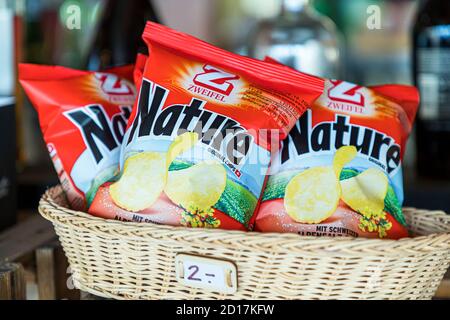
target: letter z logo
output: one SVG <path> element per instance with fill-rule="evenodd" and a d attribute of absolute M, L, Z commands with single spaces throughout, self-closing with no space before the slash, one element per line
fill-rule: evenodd
<path fill-rule="evenodd" d="M 198 74 L 194 77 L 193 82 L 197 85 L 224 95 L 229 96 L 233 89 L 234 89 L 234 85 L 230 81 L 239 79 L 239 76 L 231 74 L 210 65 L 205 65 L 203 68 L 204 72 Z"/>
<path fill-rule="evenodd" d="M 337 80 L 332 80 L 333 87 L 328 90 L 328 97 L 333 100 L 341 102 L 355 104 L 363 107 L 365 104 L 365 99 L 364 95 L 360 92 L 357 91 L 363 87 L 361 86 L 346 82 Z"/>
<path fill-rule="evenodd" d="M 132 86 L 126 81 L 113 74 L 100 73 L 96 73 L 95 76 L 99 80 L 101 84 L 101 88 L 106 94 L 113 95 L 130 95 L 134 94 Z"/>

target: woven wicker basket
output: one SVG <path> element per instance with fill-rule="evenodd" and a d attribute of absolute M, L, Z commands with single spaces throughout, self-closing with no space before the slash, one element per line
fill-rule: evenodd
<path fill-rule="evenodd" d="M 127 223 L 96 218 L 85 213 L 69 210 L 60 186 L 47 191 L 40 203 L 39 208 L 41 215 L 53 223 L 69 261 L 75 286 L 83 290 L 99 296 L 120 299 L 431 299 L 450 263 L 450 217 L 441 212 L 410 209 L 404 210 L 410 229 L 417 237 L 404 239 L 398 241 L 354 238 L 321 238 L 303 237 L 293 234 L 265 234 L 249 232 L 181 228 L 149 224 Z M 175 255 L 185 253 L 230 260 L 238 267 L 238 291 L 232 295 L 221 294 L 184 286 L 177 282 L 175 274 Z"/>

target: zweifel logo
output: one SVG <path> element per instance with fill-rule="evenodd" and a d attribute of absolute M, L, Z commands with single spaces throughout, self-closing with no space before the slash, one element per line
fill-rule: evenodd
<path fill-rule="evenodd" d="M 100 87 L 105 94 L 112 95 L 134 95 L 134 90 L 131 84 L 115 75 L 111 74 L 100 73 L 96 73 L 95 76 L 100 82 Z"/>
<path fill-rule="evenodd" d="M 353 104 L 361 107 L 365 107 L 365 97 L 361 92 L 357 92 L 363 87 L 358 85 L 338 80 L 330 80 L 333 86 L 328 89 L 328 95 L 329 99 L 340 102 L 345 103 Z"/>
<path fill-rule="evenodd" d="M 204 65 L 202 68 L 202 72 L 196 74 L 193 79 L 193 84 L 189 86 L 188 90 L 195 93 L 223 102 L 225 102 L 225 98 L 231 95 L 231 94 L 235 88 L 235 84 L 233 84 L 233 81 L 239 80 L 239 76 L 232 74 L 213 66 L 209 65 Z"/>
<path fill-rule="evenodd" d="M 103 93 L 105 98 L 112 103 L 123 105 L 133 105 L 135 96 L 135 90 L 133 85 L 128 81 L 117 76 L 113 74 L 101 73 L 96 73 L 95 77 L 99 82 L 99 86 Z"/>

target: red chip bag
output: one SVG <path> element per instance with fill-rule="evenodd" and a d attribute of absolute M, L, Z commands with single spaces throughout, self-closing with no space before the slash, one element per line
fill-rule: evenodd
<path fill-rule="evenodd" d="M 135 97 L 135 88 L 133 84 L 133 65 L 110 69 L 105 72 L 93 72 L 76 70 L 63 67 L 26 64 L 19 64 L 19 80 L 28 96 L 38 113 L 42 133 L 62 185 L 72 208 L 78 210 L 86 210 L 90 205 L 100 185 L 112 179 L 118 171 L 118 166 L 121 144 L 131 110 Z"/>
<path fill-rule="evenodd" d="M 99 191 L 89 212 L 97 216 L 120 220 L 128 220 L 195 227 L 251 230 L 254 215 L 259 203 L 271 157 L 272 145 L 278 146 L 306 108 L 323 91 L 323 80 L 293 71 L 288 68 L 232 54 L 185 34 L 154 23 L 147 23 L 143 37 L 149 48 L 150 55 L 146 63 L 144 58 L 139 64 L 144 69 L 135 73 L 138 79 L 139 97 L 131 115 L 121 154 L 121 175 L 118 181 L 106 184 Z"/>
<path fill-rule="evenodd" d="M 292 232 L 308 236 L 360 236 L 374 238 L 391 238 L 395 239 L 408 236 L 405 219 L 402 212 L 403 192 L 402 161 L 407 139 L 410 133 L 419 102 L 419 96 L 416 88 L 403 85 L 384 85 L 369 88 L 338 80 L 326 80 L 324 93 L 311 106 L 292 129 L 272 167 L 255 224 L 256 230 L 266 232 Z"/>
<path fill-rule="evenodd" d="M 136 87 L 136 90 L 139 91 L 142 80 L 144 70 L 148 57 L 147 55 L 139 53 L 137 56 L 135 63 L 135 66 L 133 74 L 134 83 Z"/>

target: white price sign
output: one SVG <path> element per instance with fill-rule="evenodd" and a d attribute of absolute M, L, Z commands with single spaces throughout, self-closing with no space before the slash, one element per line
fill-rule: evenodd
<path fill-rule="evenodd" d="M 210 291 L 214 291 L 222 293 L 231 294 L 237 292 L 237 271 L 236 267 L 232 262 L 216 259 L 184 254 L 178 254 L 175 259 L 177 280 L 187 286 L 205 289 Z"/>

